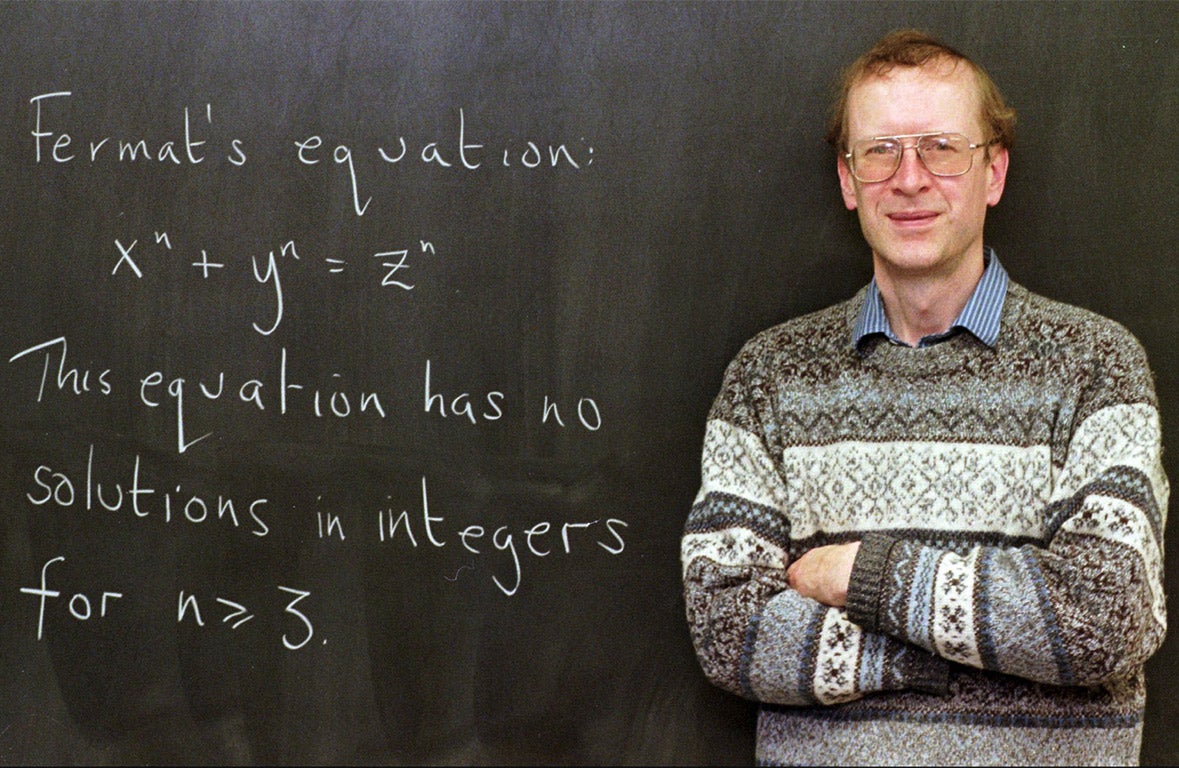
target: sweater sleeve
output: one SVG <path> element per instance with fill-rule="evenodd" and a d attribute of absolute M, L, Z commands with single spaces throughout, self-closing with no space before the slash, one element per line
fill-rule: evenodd
<path fill-rule="evenodd" d="M 781 478 L 765 442 L 765 433 L 748 401 L 760 397 L 761 381 L 739 357 L 731 366 L 707 425 L 702 464 L 702 487 L 689 516 L 682 541 L 682 562 L 687 616 L 699 662 L 708 678 L 721 688 L 752 700 L 785 705 L 832 704 L 852 700 L 875 691 L 907 689 L 941 693 L 947 689 L 948 663 L 934 654 L 892 637 L 867 631 L 849 620 L 844 610 L 826 607 L 789 589 L 785 575 L 790 527 Z"/>
<path fill-rule="evenodd" d="M 1012 548 L 981 546 L 957 552 L 924 545 L 894 531 L 866 535 L 853 569 L 848 598 L 849 617 L 860 626 L 920 646 L 948 660 L 1049 684 L 1091 686 L 1113 682 L 1137 671 L 1162 642 L 1166 626 L 1163 584 L 1163 532 L 1169 489 L 1162 467 L 1160 419 L 1145 356 L 1135 340 L 1091 370 L 1072 415 L 1075 428 L 1062 438 L 1064 462 L 1055 469 L 1050 502 L 1042 511 L 1043 541 Z"/>

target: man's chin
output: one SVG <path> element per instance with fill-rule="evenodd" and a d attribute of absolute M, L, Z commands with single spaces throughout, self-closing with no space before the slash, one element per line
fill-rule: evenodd
<path fill-rule="evenodd" d="M 936 277 L 949 277 L 964 269 L 974 272 L 974 267 L 968 267 L 972 261 L 968 253 L 948 253 L 945 249 L 932 244 L 914 244 L 910 243 L 892 247 L 886 250 L 873 250 L 874 266 L 878 274 L 882 269 L 894 278 L 925 279 Z M 978 248 L 978 268 L 982 266 L 982 250 Z"/>
<path fill-rule="evenodd" d="M 900 248 L 887 251 L 874 253 L 875 262 L 878 269 L 882 267 L 891 273 L 898 275 L 921 275 L 934 274 L 945 268 L 947 260 L 939 250 L 928 248 Z"/>

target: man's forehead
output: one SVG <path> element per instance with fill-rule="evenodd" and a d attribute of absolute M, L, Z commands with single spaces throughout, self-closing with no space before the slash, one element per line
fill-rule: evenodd
<path fill-rule="evenodd" d="M 913 101 L 916 108 L 940 111 L 964 111 L 972 117 L 981 116 L 981 95 L 976 78 L 968 65 L 952 61 L 942 61 L 921 66 L 895 66 L 883 72 L 866 74 L 853 85 L 848 95 L 848 119 L 855 123 L 865 110 L 875 113 L 885 110 L 908 108 L 910 103 L 900 101 L 902 97 Z"/>
<path fill-rule="evenodd" d="M 947 86 L 978 92 L 977 80 L 969 65 L 958 60 L 940 58 L 918 66 L 902 65 L 895 65 L 876 71 L 865 72 L 851 87 L 851 94 L 872 86 L 882 86 L 886 88 L 893 84 L 905 81 L 923 81 L 931 85 L 943 84 Z"/>

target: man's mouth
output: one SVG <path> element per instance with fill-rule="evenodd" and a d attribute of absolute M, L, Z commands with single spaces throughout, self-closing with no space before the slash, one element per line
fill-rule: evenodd
<path fill-rule="evenodd" d="M 919 224 L 929 222 L 936 218 L 938 214 L 934 211 L 926 210 L 907 210 L 894 212 L 887 214 L 888 218 L 892 221 L 901 224 Z"/>

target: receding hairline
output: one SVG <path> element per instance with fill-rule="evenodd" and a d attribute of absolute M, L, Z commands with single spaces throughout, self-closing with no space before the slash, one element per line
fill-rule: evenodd
<path fill-rule="evenodd" d="M 982 113 L 984 94 L 984 84 L 981 80 L 981 73 L 969 60 L 953 58 L 947 54 L 916 65 L 891 62 L 871 70 L 865 70 L 847 87 L 842 104 L 843 113 L 841 122 L 842 138 L 846 143 L 848 136 L 848 126 L 852 96 L 857 90 L 874 81 L 887 81 L 902 72 L 914 72 L 948 82 L 956 80 L 971 85 L 971 97 L 974 101 L 975 117 L 979 126 L 985 133 L 988 129 L 985 118 Z"/>
<path fill-rule="evenodd" d="M 829 117 L 826 140 L 839 151 L 846 151 L 848 102 L 851 91 L 868 80 L 887 77 L 898 69 L 915 69 L 952 77 L 962 64 L 973 77 L 983 130 L 988 134 L 985 139 L 1009 149 L 1014 140 L 1015 111 L 1006 102 L 997 86 L 983 67 L 965 54 L 923 31 L 912 29 L 896 30 L 878 40 L 876 44 L 841 71 L 837 93 Z"/>
<path fill-rule="evenodd" d="M 969 71 L 977 77 L 980 73 L 979 68 L 968 58 L 952 49 L 936 51 L 924 57 L 910 61 L 897 61 L 887 60 L 866 62 L 860 71 L 855 73 L 855 79 L 849 84 L 849 90 L 865 80 L 875 77 L 887 77 L 896 69 L 945 70 L 934 74 L 947 77 L 954 75 L 959 66 L 966 66 Z"/>

